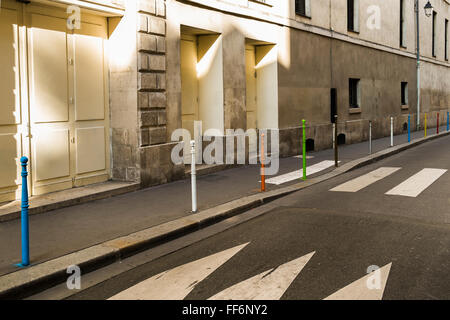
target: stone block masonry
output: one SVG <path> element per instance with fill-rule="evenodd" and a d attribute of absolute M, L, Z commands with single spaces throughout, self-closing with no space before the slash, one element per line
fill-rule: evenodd
<path fill-rule="evenodd" d="M 139 0 L 137 8 L 137 39 L 138 61 L 138 95 L 140 138 L 140 147 L 162 144 L 167 143 L 167 132 L 166 125 L 167 121 L 166 106 L 166 61 L 165 50 L 166 22 L 165 18 L 166 10 L 164 0 Z"/>
<path fill-rule="evenodd" d="M 178 143 L 168 142 L 167 121 L 166 62 L 166 5 L 165 0 L 138 0 L 137 11 L 137 52 L 138 90 L 137 94 L 139 126 L 139 162 L 141 187 L 147 187 L 184 178 L 184 165 L 177 165 L 173 164 L 170 157 L 172 148 Z"/>

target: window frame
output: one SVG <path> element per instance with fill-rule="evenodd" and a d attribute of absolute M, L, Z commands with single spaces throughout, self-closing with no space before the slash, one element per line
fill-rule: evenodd
<path fill-rule="evenodd" d="M 359 0 L 347 0 L 347 30 L 351 32 L 358 33 L 359 33 Z"/>
<path fill-rule="evenodd" d="M 447 62 L 449 59 L 449 23 L 449 19 L 445 19 L 444 26 L 444 58 Z"/>
<path fill-rule="evenodd" d="M 435 59 L 437 57 L 436 48 L 436 42 L 437 34 L 436 30 L 437 22 L 437 13 L 434 9 L 433 11 L 432 18 L 432 55 Z"/>
<path fill-rule="evenodd" d="M 295 0 L 294 3 L 294 7 L 295 15 L 301 16 L 302 17 L 311 18 L 311 0 Z M 299 1 L 303 2 L 304 6 L 304 12 L 300 11 L 297 10 L 298 6 L 297 5 Z"/>
<path fill-rule="evenodd" d="M 401 105 L 404 106 L 408 106 L 409 104 L 409 89 L 408 82 L 401 82 Z"/>
<path fill-rule="evenodd" d="M 349 108 L 352 109 L 356 109 L 361 108 L 361 91 L 360 87 L 361 79 L 355 78 L 349 78 L 349 92 L 348 90 L 349 96 Z"/>
<path fill-rule="evenodd" d="M 405 0 L 400 0 L 400 38 L 399 36 L 400 46 L 402 48 L 407 48 L 406 43 L 406 32 L 405 5 Z"/>

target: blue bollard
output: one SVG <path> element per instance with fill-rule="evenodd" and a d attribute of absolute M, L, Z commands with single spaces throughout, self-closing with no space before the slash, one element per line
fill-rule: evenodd
<path fill-rule="evenodd" d="M 27 178 L 28 174 L 27 170 L 27 166 L 28 158 L 23 156 L 20 160 L 21 161 L 22 169 L 21 175 L 22 177 L 22 188 L 21 211 L 21 230 L 22 252 L 22 262 L 16 265 L 20 267 L 25 267 L 29 265 L 29 226 L 28 211 L 29 205 L 28 201 Z"/>
<path fill-rule="evenodd" d="M 411 142 L 411 128 L 410 121 L 411 117 L 412 116 L 408 115 L 408 142 Z"/>

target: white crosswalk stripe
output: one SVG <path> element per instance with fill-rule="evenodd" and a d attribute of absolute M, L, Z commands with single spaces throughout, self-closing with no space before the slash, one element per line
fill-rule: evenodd
<path fill-rule="evenodd" d="M 208 300 L 279 300 L 284 293 L 311 258 L 315 252 L 313 252 L 302 257 L 282 265 L 276 268 L 268 270 L 253 277 L 226 289 L 210 298 Z"/>
<path fill-rule="evenodd" d="M 416 197 L 422 193 L 426 189 L 430 186 L 446 172 L 448 171 L 444 169 L 435 169 L 425 168 L 402 183 L 387 192 L 386 191 L 386 195 L 396 195 L 410 197 Z"/>
<path fill-rule="evenodd" d="M 383 296 L 392 263 L 391 263 L 381 268 L 376 270 L 357 280 L 324 299 L 325 300 L 381 300 Z"/>
<path fill-rule="evenodd" d="M 197 284 L 203 280 L 247 245 L 247 243 L 183 265 L 159 274 L 141 282 L 125 290 L 108 299 L 110 300 L 182 300 L 192 291 Z"/>
<path fill-rule="evenodd" d="M 301 179 L 303 176 L 303 171 L 301 170 L 297 170 L 292 172 L 271 178 L 264 181 L 268 184 L 280 185 L 291 181 Z M 335 163 L 336 162 L 327 160 L 307 167 L 306 173 L 308 177 L 309 176 L 329 168 L 335 165 Z"/>
<path fill-rule="evenodd" d="M 392 174 L 401 169 L 396 167 L 382 167 L 373 171 L 342 184 L 330 190 L 336 192 L 356 192 L 367 187 L 372 184 Z"/>

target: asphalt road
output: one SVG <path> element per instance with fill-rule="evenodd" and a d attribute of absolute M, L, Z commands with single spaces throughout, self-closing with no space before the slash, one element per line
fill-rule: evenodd
<path fill-rule="evenodd" d="M 152 298 L 151 288 L 162 288 L 159 294 L 167 294 L 169 298 L 181 295 L 183 299 L 208 299 L 218 294 L 242 296 L 272 292 L 279 291 L 277 299 L 323 299 L 337 292 L 348 298 L 358 297 L 358 286 L 354 282 L 360 279 L 366 284 L 370 266 L 384 267 L 379 299 L 450 299 L 450 167 L 450 137 L 445 137 L 422 145 L 371 165 L 351 172 L 300 191 L 242 215 L 165 245 L 167 249 L 154 256 L 155 249 L 111 266 L 87 275 L 81 289 L 69 299 L 100 299 L 132 297 L 144 299 Z M 338 192 L 329 190 L 380 168 L 398 168 L 394 172 L 378 180 L 355 192 Z M 33 298 L 51 298 L 64 297 L 65 288 L 61 285 Z M 425 168 L 441 169 L 438 177 L 434 177 L 427 171 L 420 177 L 414 176 Z M 357 189 L 369 182 L 371 176 L 354 181 L 353 187 Z M 401 184 L 400 193 L 410 192 L 409 196 L 385 194 Z M 188 287 L 182 281 L 193 280 Z M 231 253 L 229 249 L 242 246 Z M 201 274 L 203 268 L 209 272 Z M 293 267 L 291 261 L 298 261 Z M 419 195 L 411 196 L 419 191 Z"/>

